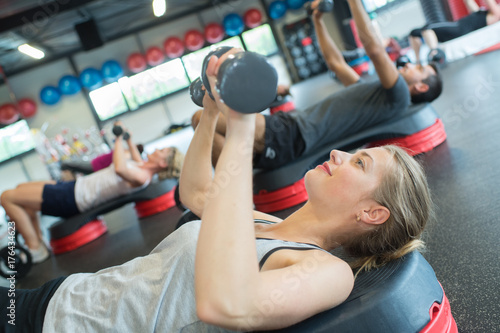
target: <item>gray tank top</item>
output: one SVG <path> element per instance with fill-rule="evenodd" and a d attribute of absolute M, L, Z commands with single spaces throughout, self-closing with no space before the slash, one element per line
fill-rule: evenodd
<path fill-rule="evenodd" d="M 201 221 L 193 221 L 185 224 L 166 238 L 148 255 L 136 258 L 122 265 L 104 269 L 95 273 L 82 273 L 70 275 L 59 287 L 50 301 L 45 315 L 43 332 L 196 332 L 232 332 L 230 331 L 203 323 L 197 318 L 194 291 L 194 260 Z M 301 250 L 321 249 L 314 245 L 268 239 L 256 239 L 258 257 L 261 267 L 269 255 L 279 249 L 286 248 Z M 257 223 L 272 223 L 262 220 L 256 220 Z"/>

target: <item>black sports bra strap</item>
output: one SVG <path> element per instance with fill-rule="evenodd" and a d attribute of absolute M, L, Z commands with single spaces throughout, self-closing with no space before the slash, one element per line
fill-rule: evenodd
<path fill-rule="evenodd" d="M 266 261 L 269 257 L 271 255 L 277 251 L 280 250 L 288 249 L 291 250 L 297 250 L 301 251 L 306 250 L 316 250 L 321 248 L 315 246 L 313 247 L 296 247 L 284 246 L 282 247 L 277 247 L 272 249 L 265 254 L 262 258 L 259 263 L 259 270 L 262 269 L 262 268 Z"/>

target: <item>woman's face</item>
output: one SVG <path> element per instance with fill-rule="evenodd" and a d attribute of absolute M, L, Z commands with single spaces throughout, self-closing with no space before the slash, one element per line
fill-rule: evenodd
<path fill-rule="evenodd" d="M 168 147 L 161 149 L 157 149 L 152 153 L 147 155 L 148 161 L 152 162 L 161 163 L 165 163 L 166 159 L 170 153 L 171 149 Z"/>
<path fill-rule="evenodd" d="M 344 210 L 355 209 L 359 203 L 366 199 L 371 199 L 372 193 L 377 187 L 386 172 L 391 172 L 393 159 L 389 152 L 382 148 L 373 148 L 360 150 L 353 154 L 348 153 L 336 150 L 332 150 L 330 154 L 330 159 L 317 167 L 306 174 L 306 186 L 309 196 L 309 200 L 313 203 L 319 203 L 328 207 L 333 207 L 337 210 L 342 209 Z"/>

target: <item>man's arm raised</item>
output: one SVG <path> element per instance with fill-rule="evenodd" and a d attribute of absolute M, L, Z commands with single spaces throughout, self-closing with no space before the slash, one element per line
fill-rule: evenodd
<path fill-rule="evenodd" d="M 365 10 L 361 0 L 347 0 L 349 4 L 358 32 L 361 41 L 365 49 L 365 51 L 372 61 L 381 83 L 384 88 L 389 89 L 394 86 L 398 78 L 399 74 L 394 64 L 387 53 L 382 42 L 378 36 L 374 27 L 368 15 Z"/>
<path fill-rule="evenodd" d="M 323 19 L 323 13 L 316 9 L 314 9 L 312 17 L 318 42 L 324 59 L 329 69 L 334 72 L 337 77 L 345 87 L 357 82 L 360 77 L 346 62 L 342 54 L 329 34 Z M 317 8 L 319 0 L 315 0 L 312 5 L 312 8 Z"/>

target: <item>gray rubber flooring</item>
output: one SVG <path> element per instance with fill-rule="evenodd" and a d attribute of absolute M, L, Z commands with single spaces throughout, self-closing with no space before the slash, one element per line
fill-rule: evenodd
<path fill-rule="evenodd" d="M 432 266 L 450 301 L 453 315 L 461 332 L 500 332 L 500 262 L 499 258 L 500 220 L 498 209 L 500 197 L 500 67 L 498 62 L 500 56 L 499 51 L 464 59 L 448 65 L 443 71 L 445 83 L 443 95 L 432 104 L 443 119 L 448 137 L 447 141 L 431 152 L 420 156 L 426 169 L 437 207 L 437 218 L 428 229 L 427 236 L 428 251 L 423 254 Z M 34 288 L 53 278 L 77 272 L 93 272 L 105 267 L 119 264 L 138 256 L 145 255 L 173 230 L 181 213 L 176 207 L 155 216 L 138 220 L 131 204 L 104 216 L 110 230 L 105 236 L 73 252 L 53 257 L 47 261 L 34 267 L 28 276 L 18 282 L 18 288 Z M 311 104 L 341 87 L 327 75 L 323 75 L 291 87 L 298 108 Z M 277 214 L 283 217 L 294 210 L 290 209 Z"/>

